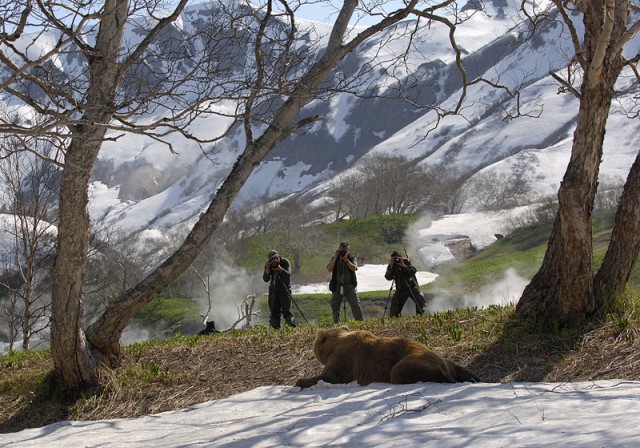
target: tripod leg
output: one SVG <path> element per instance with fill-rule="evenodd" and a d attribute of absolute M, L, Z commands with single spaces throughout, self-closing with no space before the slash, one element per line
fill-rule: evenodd
<path fill-rule="evenodd" d="M 348 321 L 347 320 L 347 316 L 346 301 L 346 297 L 343 293 L 343 297 L 342 301 L 343 305 L 344 318 L 344 322 Z"/>
<path fill-rule="evenodd" d="M 284 283 L 284 281 L 278 276 L 277 278 L 279 279 L 287 293 L 290 300 L 294 305 L 297 309 L 300 314 L 307 324 L 309 323 L 296 302 L 294 300 L 289 290 Z M 289 325 L 295 327 L 295 320 L 292 315 L 290 319 Z"/>
<path fill-rule="evenodd" d="M 384 319 L 388 306 L 391 296 L 392 291 L 394 286 L 395 281 L 395 277 L 392 281 L 388 296 L 386 301 L 382 318 Z"/>
<path fill-rule="evenodd" d="M 412 299 L 415 305 L 416 309 L 416 314 L 422 314 L 424 313 L 424 309 L 419 303 L 414 294 L 413 290 L 408 283 L 408 282 L 405 277 L 405 283 L 409 291 L 411 299 Z"/>

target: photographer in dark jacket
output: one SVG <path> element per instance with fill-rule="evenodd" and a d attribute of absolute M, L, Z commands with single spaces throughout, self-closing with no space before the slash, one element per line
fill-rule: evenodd
<path fill-rule="evenodd" d="M 396 290 L 391 300 L 390 317 L 399 317 L 407 299 L 411 298 L 414 302 L 416 306 L 416 314 L 419 315 L 423 314 L 426 303 L 424 296 L 421 292 L 415 276 L 417 271 L 415 267 L 411 265 L 410 261 L 402 256 L 399 251 L 393 251 L 385 275 L 386 280 L 394 280 L 396 285 Z"/>
<path fill-rule="evenodd" d="M 340 316 L 340 307 L 344 297 L 350 306 L 354 319 L 359 321 L 363 320 L 362 312 L 360 302 L 356 292 L 357 282 L 357 277 L 355 272 L 357 269 L 356 259 L 349 252 L 349 244 L 345 242 L 341 242 L 327 266 L 327 270 L 332 273 L 332 277 L 329 286 L 332 296 L 331 304 L 333 319 L 334 323 L 338 323 Z"/>
<path fill-rule="evenodd" d="M 291 307 L 290 263 L 286 258 L 282 258 L 275 249 L 268 252 L 268 260 L 265 265 L 263 276 L 264 282 L 270 282 L 269 289 L 268 303 L 270 311 L 269 323 L 272 328 L 276 329 L 280 328 L 281 320 L 281 313 L 284 318 L 286 324 L 295 327 L 296 325 L 294 317 L 290 309 Z"/>

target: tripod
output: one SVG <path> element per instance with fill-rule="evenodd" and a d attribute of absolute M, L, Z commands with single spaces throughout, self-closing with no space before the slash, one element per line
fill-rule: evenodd
<path fill-rule="evenodd" d="M 339 284 L 335 286 L 337 289 L 333 290 L 331 296 L 331 307 L 334 325 L 340 322 L 341 306 L 343 311 L 343 316 L 344 322 L 347 322 L 347 303 L 349 303 L 353 319 L 358 320 L 363 320 L 361 306 L 354 287 L 351 285 L 343 285 Z M 351 290 L 347 291 L 347 288 L 354 288 Z"/>

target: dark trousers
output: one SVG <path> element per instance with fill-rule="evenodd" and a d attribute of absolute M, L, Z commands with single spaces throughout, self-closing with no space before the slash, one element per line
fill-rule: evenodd
<path fill-rule="evenodd" d="M 331 308 L 332 308 L 333 322 L 338 323 L 340 319 L 340 308 L 344 297 L 346 299 L 350 306 L 354 319 L 359 321 L 363 320 L 361 305 L 354 286 L 350 284 L 344 285 L 340 285 L 338 284 L 332 293 Z"/>
<path fill-rule="evenodd" d="M 270 311 L 270 316 L 269 320 L 271 328 L 280 328 L 281 322 L 281 314 L 285 319 L 285 323 L 291 326 L 295 326 L 295 322 L 294 317 L 290 309 L 291 307 L 291 299 L 288 294 L 280 292 L 270 294 L 268 302 Z"/>
<path fill-rule="evenodd" d="M 396 290 L 391 300 L 390 315 L 392 317 L 399 317 L 404 306 L 407 300 L 411 300 L 415 299 L 416 303 L 416 314 L 419 315 L 423 314 L 426 304 L 425 299 L 419 288 L 404 288 L 399 290 Z"/>

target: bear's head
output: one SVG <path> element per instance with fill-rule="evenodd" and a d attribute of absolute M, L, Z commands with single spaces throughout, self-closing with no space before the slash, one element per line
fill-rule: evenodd
<path fill-rule="evenodd" d="M 347 327 L 343 326 L 341 327 L 337 327 L 322 329 L 318 329 L 314 345 L 314 353 L 317 359 L 324 365 L 326 365 L 332 353 L 336 347 L 339 339 L 349 333 L 350 331 Z"/>

